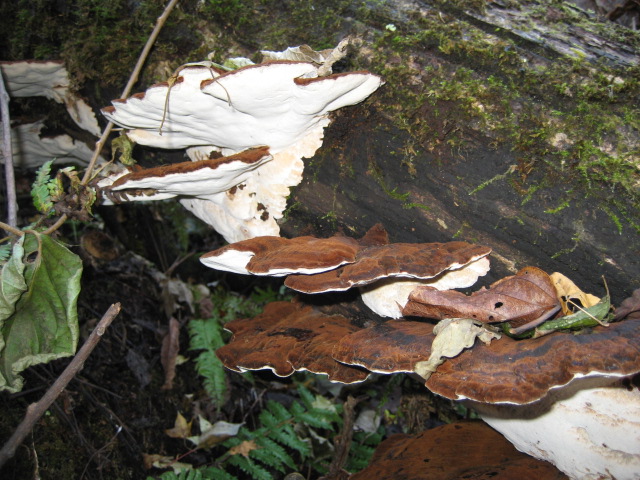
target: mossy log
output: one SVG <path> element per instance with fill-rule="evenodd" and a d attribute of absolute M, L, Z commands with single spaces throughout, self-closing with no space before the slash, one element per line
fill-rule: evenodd
<path fill-rule="evenodd" d="M 305 43 L 316 49 L 330 48 L 347 35 L 355 37 L 350 55 L 336 67 L 345 70 L 367 69 L 384 77 L 387 84 L 364 103 L 338 112 L 326 132 L 324 146 L 306 164 L 304 182 L 292 191 L 282 228 L 282 235 L 314 234 L 329 235 L 339 229 L 350 235 L 361 235 L 376 222 L 383 222 L 393 241 L 420 242 L 458 239 L 486 244 L 494 249 L 491 282 L 528 264 L 568 275 L 585 290 L 603 295 L 605 276 L 615 304 L 640 286 L 640 184 L 639 159 L 640 117 L 640 34 L 570 4 L 555 0 L 523 1 L 308 0 L 277 2 L 242 0 L 207 2 L 183 0 L 166 25 L 136 89 L 164 80 L 180 65 L 210 56 L 219 63 L 229 56 L 248 56 L 259 62 L 261 49 L 276 50 Z M 129 60 L 144 44 L 147 28 L 163 8 L 164 1 L 106 3 L 99 9 L 90 2 L 79 0 L 77 9 L 34 6 L 27 12 L 22 2 L 3 5 L 4 18 L 18 20 L 4 25 L 6 59 L 64 57 L 70 72 L 94 106 L 102 107 L 118 94 L 113 88 L 126 82 Z M 52 21 L 36 23 L 28 20 L 42 17 Z"/>
<path fill-rule="evenodd" d="M 383 75 L 387 84 L 364 104 L 340 112 L 326 132 L 324 147 L 307 163 L 304 181 L 292 194 L 282 234 L 329 233 L 339 228 L 349 235 L 361 234 L 378 221 L 384 224 L 394 242 L 446 241 L 457 238 L 493 247 L 493 270 L 489 282 L 529 265 L 564 273 L 587 291 L 603 296 L 605 277 L 615 303 L 640 286 L 640 233 L 638 165 L 638 86 L 639 36 L 633 31 L 597 19 L 594 15 L 560 2 L 529 2 L 511 7 L 491 1 L 480 10 L 465 10 L 471 2 L 445 2 L 444 10 L 432 2 L 383 2 L 372 16 L 381 30 L 359 29 L 361 43 L 352 64 Z"/>

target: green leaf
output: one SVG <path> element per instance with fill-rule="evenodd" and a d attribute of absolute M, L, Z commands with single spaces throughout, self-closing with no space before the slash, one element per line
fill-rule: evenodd
<path fill-rule="evenodd" d="M 132 155 L 135 144 L 125 133 L 121 133 L 119 137 L 113 139 L 111 144 L 112 156 L 111 160 L 113 161 L 118 153 L 120 153 L 119 161 L 124 165 L 131 166 L 137 163 L 135 159 L 133 159 Z"/>
<path fill-rule="evenodd" d="M 604 324 L 611 307 L 610 298 L 608 294 L 603 297 L 599 303 L 585 309 L 582 309 L 572 314 L 561 317 L 557 319 L 547 321 L 538 326 L 535 330 L 533 337 L 534 338 L 559 330 L 571 330 L 589 327 L 593 327 Z"/>
<path fill-rule="evenodd" d="M 32 186 L 31 193 L 34 205 L 39 212 L 45 215 L 51 215 L 53 212 L 53 206 L 52 197 L 60 194 L 62 190 L 62 185 L 54 179 L 50 178 L 51 167 L 54 160 L 47 161 L 38 170 L 36 174 L 36 178 Z"/>
<path fill-rule="evenodd" d="M 80 279 L 82 271 L 82 263 L 80 258 L 58 242 L 45 235 L 26 234 L 24 242 L 24 280 L 27 286 L 15 305 L 15 312 L 1 322 L 0 329 L 0 338 L 4 341 L 0 353 L 0 391 L 17 392 L 21 390 L 23 381 L 18 374 L 30 366 L 75 354 L 78 338 L 78 326 L 76 304 L 80 288 Z"/>
<path fill-rule="evenodd" d="M 13 248 L 11 256 L 3 266 L 0 276 L 0 332 L 5 320 L 11 316 L 15 311 L 15 305 L 19 298 L 27 289 L 27 285 L 24 278 L 24 270 L 25 266 L 22 260 L 24 253 L 24 235 L 16 243 Z M 0 335 L 0 349 L 4 348 L 4 340 Z"/>

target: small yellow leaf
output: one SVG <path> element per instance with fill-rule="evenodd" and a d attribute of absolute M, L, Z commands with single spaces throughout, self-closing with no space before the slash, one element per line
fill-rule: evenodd
<path fill-rule="evenodd" d="M 165 434 L 173 438 L 188 438 L 191 434 L 191 430 L 192 422 L 187 422 L 185 418 L 178 411 L 176 418 L 173 428 L 165 430 Z"/>
<path fill-rule="evenodd" d="M 253 440 L 246 440 L 238 445 L 233 447 L 228 451 L 229 455 L 241 455 L 247 458 L 249 457 L 249 453 L 253 450 L 260 448 Z"/>
<path fill-rule="evenodd" d="M 585 293 L 576 286 L 573 281 L 564 275 L 558 272 L 553 272 L 550 277 L 557 292 L 557 296 L 561 303 L 563 315 L 569 315 L 574 313 L 579 310 L 575 305 L 576 304 L 585 309 L 600 303 L 600 298 L 593 295 Z"/>
<path fill-rule="evenodd" d="M 420 361 L 415 364 L 414 371 L 426 380 L 444 362 L 446 358 L 452 358 L 461 353 L 464 349 L 472 347 L 476 338 L 480 338 L 480 340 L 487 344 L 494 338 L 500 339 L 500 335 L 487 329 L 482 323 L 471 319 L 461 318 L 442 319 L 435 327 L 433 332 L 436 336 L 431 345 L 431 353 L 429 359 L 425 361 Z"/>
<path fill-rule="evenodd" d="M 175 474 L 177 475 L 184 471 L 193 469 L 192 465 L 185 463 L 176 461 L 174 457 L 165 456 L 157 454 L 145 454 L 143 456 L 143 464 L 146 469 L 156 468 L 161 469 L 172 468 Z"/>

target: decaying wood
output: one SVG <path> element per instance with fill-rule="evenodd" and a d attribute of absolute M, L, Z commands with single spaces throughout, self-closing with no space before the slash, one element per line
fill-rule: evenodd
<path fill-rule="evenodd" d="M 288 236 L 319 233 L 328 234 L 340 228 L 350 235 L 360 234 L 379 221 L 389 232 L 390 242 L 433 242 L 464 240 L 492 247 L 492 272 L 484 279 L 488 284 L 527 265 L 534 265 L 548 272 L 558 271 L 567 274 L 585 291 L 600 295 L 605 291 L 600 276 L 605 276 L 610 285 L 614 304 L 627 296 L 640 285 L 639 239 L 636 228 L 639 214 L 632 198 L 625 200 L 621 190 L 621 204 L 627 202 L 625 226 L 615 226 L 610 219 L 620 212 L 592 196 L 577 194 L 567 207 L 552 215 L 568 186 L 559 174 L 542 189 L 544 193 L 528 197 L 512 185 L 524 180 L 530 190 L 545 179 L 543 171 L 523 165 L 522 152 L 515 150 L 509 141 L 498 140 L 472 118 L 456 118 L 446 112 L 446 102 L 439 104 L 439 116 L 434 115 L 427 106 L 407 114 L 406 122 L 433 121 L 429 127 L 436 132 L 427 142 L 423 141 L 397 125 L 385 104 L 406 79 L 386 75 L 386 85 L 364 104 L 340 112 L 326 132 L 324 146 L 307 165 L 303 182 L 293 193 L 281 234 Z M 535 20 L 525 28 L 523 19 L 539 2 L 526 2 L 528 6 L 509 8 L 500 6 L 499 2 L 489 2 L 484 13 L 451 9 L 444 13 L 426 2 L 394 2 L 396 9 L 385 12 L 380 24 L 389 24 L 406 34 L 416 31 L 412 20 L 418 16 L 442 16 L 444 22 L 458 21 L 479 26 L 496 41 L 516 39 L 517 52 L 533 66 L 548 66 L 568 56 L 585 63 L 596 75 L 601 64 L 623 67 L 638 64 L 640 57 L 637 48 L 559 20 L 563 28 L 547 16 L 528 15 Z M 477 68 L 469 59 L 441 55 L 436 48 L 429 51 L 412 50 L 410 67 L 418 73 L 411 79 L 420 82 L 426 78 L 425 68 Z M 544 98 L 521 98 L 513 107 L 516 113 L 545 102 Z M 462 146 L 444 148 L 454 135 L 464 140 Z M 638 142 L 638 131 L 630 134 L 629 149 Z M 389 62 L 394 62 L 393 51 L 388 51 Z M 580 139 L 581 131 L 568 132 Z M 492 69 L 492 65 L 484 65 L 478 69 Z M 361 46 L 366 56 L 366 41 Z M 396 105 L 402 114 L 403 105 Z"/>

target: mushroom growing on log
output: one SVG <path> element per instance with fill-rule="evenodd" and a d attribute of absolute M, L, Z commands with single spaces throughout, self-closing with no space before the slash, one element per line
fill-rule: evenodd
<path fill-rule="evenodd" d="M 126 136 L 139 144 L 161 148 L 187 149 L 192 160 L 208 158 L 211 153 L 231 155 L 256 147 L 267 147 L 272 158 L 254 170 L 250 176 L 230 186 L 226 196 L 218 196 L 214 199 L 203 196 L 188 196 L 181 201 L 184 206 L 223 235 L 227 241 L 233 242 L 261 235 L 279 235 L 279 226 L 276 221 L 282 217 L 290 187 L 300 184 L 304 167 L 302 157 L 311 157 L 322 144 L 324 129 L 330 123 L 329 112 L 363 101 L 383 83 L 379 76 L 363 71 L 318 76 L 319 67 L 307 62 L 275 61 L 251 65 L 227 72 L 212 65 L 191 65 L 183 67 L 170 81 L 155 85 L 126 99 L 118 99 L 101 111 L 109 120 L 126 129 Z M 225 197 L 232 197 L 234 205 L 241 205 L 241 211 L 229 211 Z"/>

